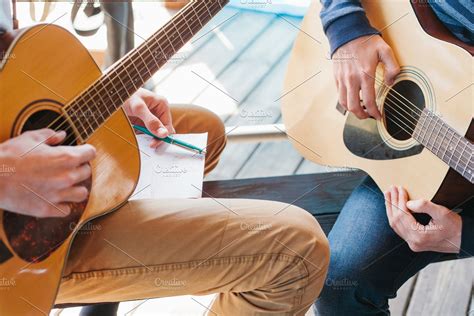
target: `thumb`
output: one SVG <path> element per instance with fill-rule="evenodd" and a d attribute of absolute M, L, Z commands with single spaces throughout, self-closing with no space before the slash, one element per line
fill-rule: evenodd
<path fill-rule="evenodd" d="M 411 210 L 412 212 L 417 213 L 425 213 L 430 215 L 431 217 L 435 219 L 441 217 L 443 214 L 443 207 L 440 206 L 429 201 L 421 199 L 417 199 L 419 200 L 411 200 L 406 203 L 407 208 Z"/>
<path fill-rule="evenodd" d="M 39 129 L 41 130 L 36 130 L 31 132 L 35 140 L 41 143 L 44 143 L 48 145 L 57 145 L 61 143 L 64 140 L 66 136 L 66 132 L 64 131 L 55 131 L 51 129 Z"/>
<path fill-rule="evenodd" d="M 169 131 L 168 130 L 158 118 L 146 107 L 146 109 L 144 109 L 142 119 L 147 129 L 158 137 L 163 138 L 167 137 L 169 135 Z"/>
<path fill-rule="evenodd" d="M 385 84 L 389 86 L 393 85 L 395 78 L 398 74 L 400 71 L 400 67 L 395 57 L 391 48 L 387 46 L 384 46 L 379 52 L 379 56 L 380 60 L 384 65 L 384 80 Z"/>

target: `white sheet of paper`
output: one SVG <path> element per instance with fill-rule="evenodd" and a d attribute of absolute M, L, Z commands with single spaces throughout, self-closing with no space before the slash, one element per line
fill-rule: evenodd
<path fill-rule="evenodd" d="M 202 196 L 202 188 L 205 156 L 189 151 L 177 146 L 164 143 L 156 149 L 150 148 L 150 144 L 152 140 L 151 136 L 140 134 L 137 138 L 139 146 L 141 158 L 141 168 L 140 175 L 137 187 L 130 200 L 153 198 L 154 199 L 177 198 L 198 198 Z M 201 134 L 174 134 L 173 138 L 187 142 L 201 148 L 205 148 L 207 143 L 207 133 Z"/>

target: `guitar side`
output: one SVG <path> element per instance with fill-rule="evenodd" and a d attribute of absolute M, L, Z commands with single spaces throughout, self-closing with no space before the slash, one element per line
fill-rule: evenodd
<path fill-rule="evenodd" d="M 337 110 L 337 91 L 334 81 L 332 62 L 329 57 L 329 47 L 318 16 L 320 9 L 319 1 L 314 1 L 302 25 L 303 32 L 298 35 L 290 61 L 285 82 L 285 91 L 291 91 L 282 100 L 282 115 L 289 135 L 295 148 L 306 158 L 319 164 L 344 167 L 356 167 L 369 173 L 383 191 L 393 184 L 402 185 L 409 191 L 411 198 L 422 198 L 431 199 L 436 195 L 448 172 L 449 167 L 424 147 L 414 153 L 404 156 L 404 151 L 390 148 L 395 153 L 392 158 L 369 159 L 348 149 L 349 143 L 344 141 L 344 132 L 350 122 L 354 121 L 350 114 L 343 114 Z M 393 49 L 398 61 L 406 73 L 415 72 L 420 75 L 427 88 L 423 91 L 433 110 L 461 135 L 466 135 L 472 120 L 472 94 L 468 91 L 458 93 L 467 87 L 471 82 L 472 56 L 461 48 L 428 36 L 421 27 L 408 1 L 363 1 L 363 5 L 373 26 L 381 30 L 384 39 Z M 365 153 L 377 151 L 380 146 L 385 146 L 387 138 L 382 138 L 371 147 L 365 149 Z M 355 134 L 355 140 L 373 128 L 368 125 L 356 129 L 361 134 Z M 383 89 L 378 84 L 376 90 L 378 95 Z M 376 124 L 374 120 L 369 119 L 367 124 Z"/>
<path fill-rule="evenodd" d="M 140 167 L 140 158 L 134 133 L 124 112 L 120 109 L 87 141 L 97 149 L 97 157 L 92 162 L 92 189 L 87 204 L 77 225 L 66 228 L 70 230 L 69 236 L 62 244 L 43 260 L 28 262 L 20 258 L 9 243 L 3 223 L 6 212 L 0 209 L 0 238 L 4 247 L 0 247 L 0 275 L 12 284 L 0 295 L 0 315 L 41 315 L 49 312 L 54 303 L 64 266 L 73 237 L 82 225 L 94 218 L 115 210 L 126 202 L 134 190 L 138 179 Z M 19 117 L 30 109 L 38 110 L 34 107 L 47 107 L 53 104 L 65 105 L 92 83 L 101 76 L 101 72 L 88 52 L 72 34 L 55 25 L 37 25 L 22 32 L 16 39 L 6 55 L 10 57 L 0 66 L 0 111 L 1 115 L 0 134 L 0 143 L 16 135 L 15 128 L 19 123 Z"/>

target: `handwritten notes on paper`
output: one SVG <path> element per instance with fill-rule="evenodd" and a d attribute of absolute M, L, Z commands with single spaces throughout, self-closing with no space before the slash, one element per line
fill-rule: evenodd
<path fill-rule="evenodd" d="M 136 190 L 130 200 L 153 198 L 153 199 L 176 198 L 198 198 L 202 196 L 202 188 L 204 168 L 204 155 L 197 154 L 177 146 L 164 143 L 156 149 L 149 147 L 153 137 L 146 135 L 137 135 L 141 158 L 141 167 L 140 176 Z M 189 143 L 201 148 L 205 148 L 207 143 L 207 133 L 202 134 L 175 134 L 172 137 Z"/>

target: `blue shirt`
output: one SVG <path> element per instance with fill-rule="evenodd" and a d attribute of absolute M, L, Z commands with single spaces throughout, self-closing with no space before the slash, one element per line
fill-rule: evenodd
<path fill-rule="evenodd" d="M 321 0 L 323 6 L 320 15 L 324 30 L 328 38 L 331 49 L 331 55 L 341 46 L 348 42 L 359 37 L 367 35 L 377 34 L 380 32 L 371 26 L 367 18 L 364 10 L 359 0 Z M 469 44 L 474 45 L 474 4 L 473 0 L 427 0 L 436 15 L 445 26 L 459 39 Z"/>

